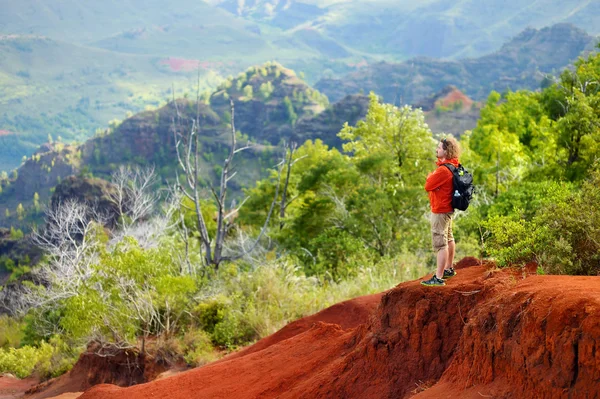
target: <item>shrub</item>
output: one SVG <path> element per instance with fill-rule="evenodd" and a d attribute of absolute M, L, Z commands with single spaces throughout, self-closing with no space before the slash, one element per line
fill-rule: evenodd
<path fill-rule="evenodd" d="M 510 215 L 490 217 L 484 224 L 490 231 L 490 253 L 497 258 L 499 265 L 503 266 L 533 261 L 537 261 L 545 272 L 560 274 L 595 275 L 600 274 L 600 172 L 594 172 L 588 181 L 583 184 L 581 190 L 567 191 L 558 191 L 546 198 L 541 207 L 534 211 L 532 216 L 528 218 L 522 217 L 525 213 L 518 208 Z"/>
<path fill-rule="evenodd" d="M 0 348 L 6 349 L 12 347 L 19 347 L 22 340 L 24 336 L 24 323 L 8 316 L 9 315 L 2 315 L 0 318 Z"/>
<path fill-rule="evenodd" d="M 49 343 L 42 341 L 37 347 L 27 345 L 20 348 L 16 348 L 0 349 L 0 373 L 10 373 L 15 375 L 20 378 L 25 378 L 31 375 L 34 371 L 38 373 L 41 378 L 45 379 L 55 377 L 62 374 L 70 369 L 76 360 L 76 356 L 77 348 L 73 348 L 57 337 L 52 337 Z"/>

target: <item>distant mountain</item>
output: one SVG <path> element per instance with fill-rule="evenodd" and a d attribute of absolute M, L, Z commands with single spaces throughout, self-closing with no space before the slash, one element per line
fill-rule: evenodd
<path fill-rule="evenodd" d="M 146 47 L 144 54 L 187 56 L 183 53 L 164 53 L 164 40 L 157 40 L 155 49 L 152 43 L 135 43 L 135 47 L 126 46 L 128 36 L 163 28 L 182 31 L 192 26 L 204 26 L 205 32 L 189 30 L 179 38 L 185 41 L 194 37 L 199 40 L 217 41 L 219 35 L 245 42 L 244 35 L 270 45 L 277 54 L 276 40 L 298 29 L 310 28 L 326 40 L 348 50 L 350 55 L 361 57 L 404 59 L 408 57 L 423 56 L 454 59 L 479 56 L 496 50 L 509 39 L 528 27 L 539 29 L 557 23 L 570 23 L 595 35 L 600 33 L 597 17 L 600 13 L 600 2 L 587 0 L 539 0 L 531 3 L 518 0 L 498 0 L 482 2 L 475 0 L 427 0 L 419 2 L 404 0 L 211 0 L 204 1 L 184 0 L 167 3 L 157 0 L 108 0 L 100 2 L 85 2 L 74 0 L 0 0 L 0 33 L 45 35 L 56 39 L 83 44 L 101 43 L 105 46 L 133 49 L 139 52 L 137 46 Z M 185 46 L 173 40 L 173 52 L 185 51 Z M 231 54 L 224 54 L 225 58 L 231 59 Z"/>
<path fill-rule="evenodd" d="M 373 91 L 382 96 L 384 101 L 397 104 L 402 103 L 412 104 L 440 90 L 449 85 L 453 85 L 464 91 L 468 96 L 476 100 L 484 99 L 492 90 L 500 91 L 537 88 L 546 73 L 556 73 L 573 62 L 583 51 L 592 49 L 595 39 L 580 29 L 568 24 L 558 24 L 541 30 L 529 29 L 522 32 L 496 52 L 486 56 L 458 61 L 446 61 L 420 57 L 401 63 L 382 62 L 364 67 L 341 78 L 322 79 L 314 86 L 334 101 L 352 93 Z"/>
<path fill-rule="evenodd" d="M 427 0 L 418 2 L 406 0 L 248 0 L 244 1 L 230 0 L 212 0 L 211 3 L 216 4 L 234 14 L 256 22 L 286 29 L 313 27 L 331 40 L 364 56 L 369 56 L 402 59 L 418 56 L 457 59 L 468 57 L 477 57 L 497 50 L 508 40 L 529 27 L 538 29 L 558 23 L 570 23 L 595 35 L 600 34 L 600 24 L 596 23 L 600 12 L 600 2 L 585 0 L 540 0 L 533 2 L 524 2 L 520 0 L 485 1 L 471 0 Z"/>
<path fill-rule="evenodd" d="M 492 88 L 519 88 L 522 83 L 531 88 L 537 73 L 522 65 L 524 56 L 519 48 L 499 50 L 502 44 L 529 26 L 538 29 L 556 22 L 568 22 L 593 34 L 600 33 L 594 16 L 600 15 L 599 2 L 586 0 L 540 0 L 529 4 L 518 0 L 478 2 L 474 0 L 428 0 L 417 2 L 406 0 L 184 0 L 166 3 L 158 0 L 110 0 L 93 2 L 72 0 L 0 0 L 0 130 L 12 133 L 0 135 L 0 171 L 14 168 L 50 135 L 66 140 L 83 140 L 114 119 L 122 119 L 127 114 L 166 103 L 172 86 L 181 94 L 195 91 L 196 71 L 200 69 L 202 88 L 214 89 L 225 76 L 238 73 L 253 65 L 273 60 L 303 73 L 303 78 L 311 84 L 355 72 L 360 83 L 350 76 L 343 85 L 322 83 L 321 87 L 331 99 L 337 100 L 362 88 L 367 90 L 387 87 L 386 101 L 415 101 L 436 92 L 448 84 L 454 84 L 472 97 L 479 98 Z M 513 53 L 504 59 L 475 58 L 459 63 L 418 58 L 400 68 L 396 63 L 417 56 L 437 57 L 448 60 L 482 56 L 493 51 Z M 553 63 L 562 68 L 571 50 L 552 47 L 541 70 Z M 497 61 L 504 72 L 488 74 L 488 66 Z M 372 75 L 361 76 L 363 65 L 368 65 Z M 439 82 L 428 82 L 431 75 L 440 76 Z M 540 51 L 549 43 L 538 42 Z M 504 83 L 492 85 L 498 78 Z M 387 76 L 383 81 L 368 82 Z M 579 48 L 575 39 L 572 48 Z"/>
<path fill-rule="evenodd" d="M 55 142 L 41 147 L 17 169 L 15 176 L 9 180 L 0 180 L 0 226 L 27 225 L 35 216 L 32 206 L 35 193 L 39 194 L 40 202 L 47 201 L 53 188 L 67 176 L 74 175 L 108 177 L 117 166 L 123 164 L 154 165 L 163 183 L 172 182 L 178 170 L 174 144 L 173 121 L 182 121 L 175 126 L 181 132 L 189 128 L 191 120 L 198 116 L 200 121 L 201 158 L 200 163 L 205 186 L 218 181 L 221 165 L 229 146 L 231 136 L 230 123 L 231 119 L 230 100 L 235 104 L 234 121 L 242 146 L 248 139 L 257 144 L 252 151 L 245 151 L 236 157 L 235 167 L 238 173 L 230 185 L 233 191 L 239 193 L 241 188 L 253 185 L 276 161 L 279 142 L 295 140 L 300 144 L 305 140 L 319 138 L 329 145 L 340 144 L 337 135 L 345 122 L 354 123 L 366 114 L 369 100 L 364 96 L 350 96 L 338 104 L 329 105 L 326 97 L 307 85 L 292 71 L 274 63 L 268 63 L 248 70 L 226 81 L 207 98 L 208 103 L 199 103 L 183 97 L 156 110 L 138 113 L 112 128 L 78 145 L 67 145 Z M 19 203 L 27 210 L 28 215 L 19 219 L 15 211 Z"/>

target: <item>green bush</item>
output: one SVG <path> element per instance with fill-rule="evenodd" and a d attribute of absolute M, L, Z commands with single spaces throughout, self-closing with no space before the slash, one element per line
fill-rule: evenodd
<path fill-rule="evenodd" d="M 593 172 L 589 180 L 585 182 L 580 190 L 558 191 L 546 198 L 543 204 L 528 218 L 522 217 L 525 213 L 517 207 L 512 214 L 505 216 L 493 216 L 483 223 L 491 233 L 488 243 L 491 255 L 496 258 L 500 266 L 536 261 L 545 272 L 559 274 L 596 275 L 600 274 L 600 172 Z"/>
<path fill-rule="evenodd" d="M 184 358 L 187 363 L 193 366 L 200 366 L 216 360 L 218 354 L 216 353 L 211 341 L 211 336 L 203 330 L 194 329 L 185 333 L 181 340 Z"/>
<path fill-rule="evenodd" d="M 205 332 L 215 326 L 211 333 L 212 341 L 217 345 L 228 348 L 244 345 L 274 333 L 288 323 L 297 319 L 317 312 L 338 302 L 359 296 L 384 291 L 403 281 L 417 278 L 427 272 L 426 265 L 430 255 L 428 251 L 427 255 L 405 254 L 383 257 L 377 262 L 366 262 L 360 265 L 356 264 L 353 275 L 338 281 L 328 275 L 307 277 L 294 258 L 271 259 L 258 266 L 228 264 L 223 266 L 207 291 L 214 293 L 202 301 L 195 311 Z"/>
<path fill-rule="evenodd" d="M 2 315 L 0 318 L 0 348 L 7 349 L 11 347 L 15 348 L 20 346 L 21 342 L 24 337 L 24 323 L 20 321 L 6 315 Z"/>
<path fill-rule="evenodd" d="M 194 310 L 194 313 L 200 323 L 201 328 L 208 333 L 211 334 L 213 333 L 217 324 L 223 321 L 224 316 L 223 312 L 225 308 L 225 304 L 217 299 L 207 302 L 200 303 Z"/>
<path fill-rule="evenodd" d="M 0 373 L 10 373 L 20 378 L 25 378 L 36 372 L 41 378 L 45 379 L 55 377 L 64 373 L 69 370 L 75 362 L 77 358 L 73 353 L 77 353 L 79 348 L 73 348 L 57 337 L 52 337 L 49 343 L 42 341 L 37 347 L 27 345 L 20 348 L 16 348 L 0 349 Z"/>
<path fill-rule="evenodd" d="M 38 348 L 30 346 L 25 346 L 18 349 L 14 348 L 0 349 L 0 373 L 10 373 L 20 378 L 26 378 L 32 373 L 39 359 L 39 353 Z"/>

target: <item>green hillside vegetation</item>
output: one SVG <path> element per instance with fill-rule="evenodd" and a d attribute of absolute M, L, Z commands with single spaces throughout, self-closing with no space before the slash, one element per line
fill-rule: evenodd
<path fill-rule="evenodd" d="M 248 140 L 257 144 L 252 151 L 246 151 L 236 158 L 237 178 L 230 184 L 234 195 L 240 195 L 242 187 L 249 187 L 270 167 L 275 164 L 280 142 L 294 140 L 299 143 L 317 136 L 330 145 L 341 145 L 336 135 L 346 121 L 354 123 L 366 115 L 366 96 L 350 96 L 338 104 L 329 105 L 326 97 L 310 87 L 292 71 L 272 62 L 249 69 L 235 77 L 226 80 L 213 92 L 201 92 L 199 105 L 188 97 L 179 99 L 155 110 L 149 110 L 134 115 L 121 122 L 114 122 L 105 130 L 99 130 L 94 137 L 81 144 L 67 145 L 61 142 L 49 143 L 41 147 L 30 157 L 25 158 L 22 165 L 12 174 L 4 173 L 5 177 L 0 182 L 0 200 L 1 206 L 0 225 L 13 226 L 25 229 L 40 216 L 40 210 L 33 210 L 33 194 L 38 193 L 41 202 L 45 203 L 51 196 L 53 187 L 70 174 L 108 178 L 121 164 L 154 165 L 162 181 L 172 183 L 176 175 L 177 163 L 173 133 L 173 123 L 178 120 L 175 103 L 179 111 L 182 131 L 190 128 L 189 122 L 200 112 L 202 178 L 207 189 L 210 183 L 218 186 L 219 170 L 230 142 L 231 100 L 235 102 L 235 125 L 244 146 Z M 27 211 L 25 217 L 18 217 L 14 211 L 20 203 Z"/>
<path fill-rule="evenodd" d="M 426 125 L 422 110 L 383 104 L 372 93 L 367 116 L 354 126 L 346 125 L 339 131 L 343 152 L 317 141 L 308 141 L 286 156 L 292 161 L 246 188 L 249 198 L 235 215 L 234 224 L 226 238 L 226 253 L 234 254 L 254 244 L 275 197 L 279 209 L 268 222 L 268 239 L 259 241 L 255 251 L 234 261 L 206 265 L 198 237 L 196 210 L 188 200 L 180 199 L 126 229 L 127 213 L 114 228 L 101 228 L 86 218 L 77 226 L 88 226 L 78 239 L 63 247 L 60 233 L 50 242 L 62 251 L 86 254 L 81 257 L 50 255 L 39 266 L 51 280 L 45 284 L 24 284 L 23 313 L 0 318 L 0 370 L 24 377 L 35 371 L 46 378 L 65 372 L 74 361 L 78 350 L 92 340 L 101 344 L 105 355 L 125 347 L 198 366 L 215 359 L 218 351 L 230 350 L 271 334 L 290 321 L 345 298 L 380 291 L 423 274 L 435 264 L 430 245 L 427 196 L 422 187 L 427 174 L 435 168 L 432 155 L 437 140 Z M 600 237 L 600 166 L 597 159 L 600 140 L 600 54 L 595 52 L 558 76 L 541 91 L 490 92 L 476 129 L 462 137 L 462 163 L 473 172 L 478 189 L 469 210 L 455 214 L 458 259 L 465 255 L 494 259 L 500 267 L 537 263 L 539 273 L 597 275 Z M 116 128 L 151 132 L 152 115 L 167 116 L 172 106 L 161 109 L 162 114 L 144 113 Z M 215 237 L 214 198 L 207 192 L 200 211 L 207 222 L 207 233 Z M 204 125 L 219 126 L 220 119 L 205 105 L 200 108 Z"/>
<path fill-rule="evenodd" d="M 72 1 L 25 0 L 20 2 L 5 2 L 0 20 L 0 33 L 3 37 L 0 52 L 0 94 L 4 112 L 0 114 L 0 130 L 11 134 L 0 133 L 0 170 L 12 170 L 50 135 L 55 139 L 60 136 L 67 142 L 87 139 L 110 121 L 144 109 L 164 104 L 171 86 L 181 95 L 195 85 L 195 72 L 200 68 L 202 87 L 214 88 L 223 76 L 239 73 L 251 65 L 274 60 L 303 73 L 310 85 L 323 78 L 338 78 L 349 72 L 358 72 L 355 76 L 317 86 L 334 101 L 362 89 L 366 92 L 374 90 L 389 102 L 422 98 L 449 84 L 457 85 L 475 99 L 481 99 L 491 90 L 529 88 L 540 79 L 537 70 L 547 72 L 565 67 L 572 58 L 562 57 L 556 66 L 533 62 L 541 54 L 528 50 L 521 54 L 518 43 L 506 59 L 489 59 L 462 64 L 416 60 L 406 68 L 379 61 L 402 60 L 418 55 L 459 59 L 468 56 L 477 56 L 496 50 L 507 40 L 528 26 L 539 28 L 558 22 L 568 22 L 597 35 L 597 26 L 591 21 L 598 5 L 582 0 L 572 0 L 555 4 L 547 0 L 527 6 L 513 0 L 495 12 L 473 1 L 450 2 L 441 0 L 423 2 L 359 1 L 245 1 L 176 2 L 166 10 L 162 2 L 132 0 L 88 4 Z M 552 45 L 546 54 L 561 55 L 565 49 L 552 46 L 554 38 L 545 43 L 538 40 L 539 49 Z M 566 54 L 579 49 L 578 37 L 574 37 Z M 572 37 L 570 32 L 558 31 L 557 36 Z M 367 74 L 360 71 L 365 63 L 371 65 Z M 428 83 L 431 75 L 437 76 L 433 83 Z"/>
<path fill-rule="evenodd" d="M 24 35 L 31 34 L 47 36 L 54 39 L 82 44 L 89 44 L 134 29 L 148 27 L 174 26 L 178 24 L 211 24 L 218 20 L 224 25 L 236 28 L 252 25 L 204 2 L 187 0 L 170 4 L 166 13 L 164 2 L 153 0 L 148 1 L 134 0 L 110 0 L 99 3 L 84 3 L 74 0 L 60 1 L 54 0 L 48 1 L 29 0 L 22 2 L 3 1 L 2 6 L 3 12 L 0 18 L 0 24 L 3 33 Z"/>
<path fill-rule="evenodd" d="M 595 39 L 583 31 L 567 24 L 560 24 L 539 30 L 528 29 L 514 38 L 495 53 L 477 58 L 454 61 L 434 60 L 426 58 L 417 58 L 401 63 L 380 62 L 350 73 L 341 78 L 323 79 L 314 86 L 324 93 L 334 102 L 345 95 L 362 91 L 373 91 L 382 96 L 386 102 L 412 104 L 450 85 L 456 86 L 474 100 L 483 100 L 492 89 L 501 92 L 509 89 L 516 90 L 524 88 L 534 90 L 538 88 L 545 74 L 556 73 L 574 61 L 583 51 L 593 49 Z"/>
<path fill-rule="evenodd" d="M 76 140 L 83 141 L 113 120 L 125 118 L 127 113 L 139 112 L 147 107 L 157 107 L 172 97 L 171 88 L 175 87 L 178 95 L 197 87 L 198 73 L 195 67 L 190 71 L 175 72 L 159 58 L 114 53 L 103 50 L 77 46 L 41 37 L 19 36 L 1 36 L 0 41 L 0 103 L 2 107 L 0 114 L 0 127 L 13 134 L 0 135 L 0 170 L 10 170 L 17 166 L 24 155 L 30 155 L 35 148 L 50 138 L 67 142 Z M 200 84 L 203 89 L 213 87 L 222 79 L 218 72 L 201 68 Z"/>

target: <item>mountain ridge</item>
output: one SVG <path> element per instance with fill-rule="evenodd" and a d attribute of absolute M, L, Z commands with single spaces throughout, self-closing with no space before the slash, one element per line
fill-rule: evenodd
<path fill-rule="evenodd" d="M 509 89 L 537 89 L 545 74 L 554 73 L 570 64 L 581 54 L 592 49 L 596 39 L 580 29 L 568 24 L 558 24 L 541 30 L 527 29 L 507 43 L 497 52 L 483 57 L 456 61 L 435 60 L 421 57 L 400 63 L 381 62 L 364 67 L 341 78 L 322 79 L 314 86 L 334 101 L 345 95 L 361 91 L 373 91 L 382 96 L 385 102 L 412 104 L 450 85 L 456 86 L 473 99 L 479 101 L 485 98 L 492 90 L 501 91 Z"/>

